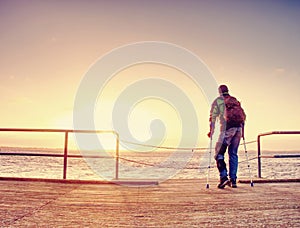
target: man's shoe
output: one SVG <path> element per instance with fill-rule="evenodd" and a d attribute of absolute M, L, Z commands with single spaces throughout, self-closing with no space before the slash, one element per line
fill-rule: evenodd
<path fill-rule="evenodd" d="M 226 187 L 225 186 L 229 184 L 230 182 L 227 177 L 225 177 L 221 179 L 219 185 L 218 183 L 218 188 L 222 189 Z"/>
<path fill-rule="evenodd" d="M 230 182 L 230 186 L 233 188 L 237 188 L 237 186 L 236 179 L 231 179 Z"/>

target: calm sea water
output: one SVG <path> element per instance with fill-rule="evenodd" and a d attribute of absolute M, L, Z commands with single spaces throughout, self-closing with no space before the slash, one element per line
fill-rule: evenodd
<path fill-rule="evenodd" d="M 195 151 L 191 157 L 183 168 L 178 168 L 176 162 L 170 162 L 165 165 L 160 165 L 172 154 L 172 150 L 163 152 L 139 153 L 120 152 L 120 164 L 128 168 L 120 168 L 119 174 L 119 178 L 150 179 L 155 179 L 161 173 L 170 173 L 169 178 L 182 179 L 205 178 L 207 174 L 208 160 L 210 154 L 206 151 Z M 63 173 L 63 158 L 52 157 L 0 155 L 0 176 L 5 177 L 21 177 L 62 179 Z M 105 158 L 96 158 L 91 162 L 87 162 L 84 158 L 68 158 L 67 179 L 94 180 L 99 180 L 108 179 L 100 175 L 102 173 L 109 172 L 113 177 L 115 174 L 115 163 L 106 166 Z M 262 177 L 270 179 L 291 178 L 300 178 L 300 158 L 262 158 Z M 1 153 L 12 153 L 16 152 L 25 153 L 35 153 L 39 154 L 44 153 L 63 154 L 62 149 L 20 148 L 7 148 L 1 148 Z M 249 172 L 248 165 L 244 151 L 239 151 L 239 161 L 238 178 L 249 178 Z M 255 151 L 249 151 L 248 154 L 251 174 L 253 178 L 257 177 L 258 168 L 257 155 Z M 210 178 L 218 178 L 218 173 L 212 156 L 211 161 Z M 263 155 L 286 154 L 292 154 L 288 153 L 267 151 Z M 79 152 L 74 151 L 69 154 L 79 154 Z M 143 171 L 147 168 L 147 176 Z M 186 152 L 182 151 L 183 159 Z M 300 154 L 299 152 L 292 152 L 295 154 Z M 92 163 L 95 165 L 91 168 Z M 114 161 L 111 157 L 110 161 Z"/>

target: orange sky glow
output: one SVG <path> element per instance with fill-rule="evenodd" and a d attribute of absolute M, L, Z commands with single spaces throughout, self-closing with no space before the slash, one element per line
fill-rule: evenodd
<path fill-rule="evenodd" d="M 231 94 L 241 101 L 247 115 L 245 135 L 247 141 L 255 140 L 259 133 L 281 130 L 300 130 L 299 112 L 300 56 L 300 16 L 299 12 L 300 4 L 295 1 L 169 1 L 16 1 L 0 1 L 0 97 L 0 128 L 39 128 L 72 129 L 74 101 L 79 86 L 84 75 L 97 59 L 114 49 L 124 45 L 144 41 L 161 41 L 178 45 L 187 49 L 199 57 L 207 65 L 218 84 L 227 84 Z M 210 106 L 202 93 L 185 74 L 173 68 L 156 64 L 141 64 L 122 70 L 108 83 L 102 95 L 105 99 L 95 106 L 95 125 L 97 129 L 112 129 L 111 111 L 115 101 L 122 90 L 134 82 L 144 78 L 157 77 L 170 81 L 187 94 L 195 108 L 199 122 L 199 147 L 207 147 L 208 118 Z M 151 136 L 150 121 L 157 118 L 164 122 L 167 132 L 163 145 L 168 146 L 176 145 L 181 137 L 181 121 L 174 109 L 162 101 L 149 99 L 135 105 L 128 118 L 128 124 L 133 136 L 138 140 L 144 141 Z M 58 147 L 63 144 L 63 137 L 50 135 L 38 136 L 34 133 L 26 135 L 0 132 L 2 146 L 18 145 L 31 146 L 41 145 Z M 265 148 L 275 150 L 300 150 L 300 136 L 271 136 L 263 139 Z M 256 144 L 250 144 L 249 149 L 256 149 Z"/>

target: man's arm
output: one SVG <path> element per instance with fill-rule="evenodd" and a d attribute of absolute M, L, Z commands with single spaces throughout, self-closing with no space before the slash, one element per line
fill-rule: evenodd
<path fill-rule="evenodd" d="M 207 134 L 209 138 L 211 138 L 214 132 L 215 124 L 216 120 L 219 115 L 220 111 L 218 105 L 217 98 L 213 103 L 211 107 L 210 114 L 209 122 L 210 124 L 209 123 L 210 130 L 208 134 Z"/>

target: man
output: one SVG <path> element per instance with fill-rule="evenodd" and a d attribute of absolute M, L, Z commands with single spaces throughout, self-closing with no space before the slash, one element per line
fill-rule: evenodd
<path fill-rule="evenodd" d="M 234 188 L 238 187 L 237 186 L 236 181 L 237 177 L 238 161 L 238 149 L 241 137 L 243 136 L 244 121 L 246 116 L 238 101 L 233 97 L 229 95 L 229 91 L 227 85 L 222 85 L 218 88 L 220 96 L 215 99 L 211 107 L 210 116 L 210 131 L 207 136 L 211 138 L 214 132 L 215 123 L 218 117 L 220 124 L 220 134 L 217 142 L 215 148 L 215 158 L 219 172 L 220 176 L 220 182 L 217 187 L 223 189 L 227 184 Z M 227 149 L 228 147 L 229 163 L 229 174 L 230 180 L 228 179 L 228 175 L 226 165 L 224 158 L 224 155 Z M 235 105 L 229 105 L 232 100 Z M 234 112 L 234 114 L 230 114 Z"/>

